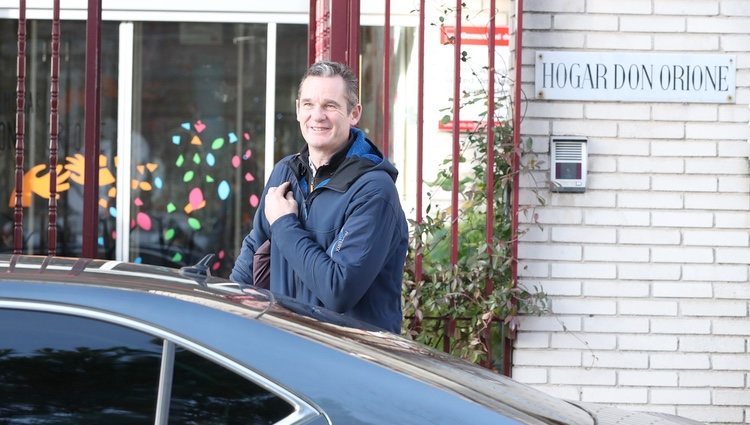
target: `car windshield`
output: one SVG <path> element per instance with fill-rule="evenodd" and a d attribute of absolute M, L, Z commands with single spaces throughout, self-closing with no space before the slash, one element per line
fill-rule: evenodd
<path fill-rule="evenodd" d="M 267 312 L 261 320 L 266 320 L 278 327 L 408 375 L 449 391 L 457 393 L 470 400 L 512 416 L 518 411 L 548 422 L 589 424 L 594 425 L 594 421 L 588 413 L 576 406 L 491 371 L 384 331 L 374 330 L 357 322 L 349 323 L 339 316 L 336 323 L 318 321 L 323 317 L 320 312 L 328 310 L 317 308 L 318 315 L 307 314 L 303 311 L 292 312 L 276 305 Z M 302 317 L 294 313 L 303 313 Z"/>

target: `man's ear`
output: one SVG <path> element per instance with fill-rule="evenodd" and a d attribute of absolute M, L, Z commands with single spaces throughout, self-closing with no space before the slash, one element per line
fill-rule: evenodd
<path fill-rule="evenodd" d="M 361 117 L 362 106 L 358 103 L 359 104 L 355 105 L 349 115 L 350 121 L 350 126 L 355 126 L 359 121 Z"/>

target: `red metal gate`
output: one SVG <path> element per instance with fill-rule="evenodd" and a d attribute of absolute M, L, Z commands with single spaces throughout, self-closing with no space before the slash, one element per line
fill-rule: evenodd
<path fill-rule="evenodd" d="M 359 19 L 346 14 L 359 11 L 359 0 L 310 0 L 310 44 L 309 57 L 316 60 L 331 59 L 347 63 L 354 69 L 358 68 L 356 34 L 360 26 L 352 21 Z M 462 54 L 461 37 L 454 37 L 453 132 L 451 211 L 451 262 L 454 266 L 458 260 L 459 184 L 460 132 L 461 66 Z M 418 67 L 417 130 L 416 223 L 422 223 L 423 199 L 424 115 L 424 87 L 425 73 L 424 60 L 425 0 L 420 0 L 419 7 L 418 49 L 420 53 Z M 519 191 L 518 171 L 520 167 L 520 84 L 514 84 L 513 122 L 513 154 L 511 162 L 512 173 L 511 226 L 511 272 L 513 284 L 517 284 L 517 258 Z M 495 44 L 496 24 L 496 0 L 491 0 L 489 8 L 491 12 L 487 31 L 488 61 L 488 99 L 495 99 Z M 382 143 L 384 154 L 388 156 L 390 143 L 388 139 L 390 122 L 390 109 L 392 105 L 388 103 L 390 82 L 390 48 L 385 47 L 383 76 L 384 100 L 382 108 L 384 130 Z M 493 173 L 487 172 L 486 237 L 488 254 L 492 248 L 494 235 L 493 210 L 494 206 Z M 518 0 L 516 15 L 515 64 L 521 64 L 523 17 L 523 0 Z M 495 104 L 489 100 L 486 127 L 487 152 L 494 152 Z M 385 0 L 384 46 L 391 46 L 390 22 L 391 10 L 389 0 Z M 463 1 L 455 0 L 455 34 L 461 34 Z M 415 279 L 420 280 L 423 273 L 421 255 L 417 254 L 415 269 Z M 510 376 L 511 355 L 504 355 L 503 360 L 503 373 Z M 510 354 L 513 350 L 510 336 L 504 339 L 504 352 Z M 488 154 L 486 160 L 486 170 L 494 170 L 494 155 Z M 521 66 L 515 66 L 515 82 L 521 82 Z M 486 294 L 493 290 L 493 282 L 487 278 L 485 289 Z M 444 348 L 447 352 L 449 342 L 447 337 Z M 448 321 L 445 326 L 449 328 L 453 325 Z M 490 351 L 486 365 L 489 367 Z M 341 12 L 337 16 L 333 11 Z"/>
<path fill-rule="evenodd" d="M 83 257 L 96 257 L 98 179 L 97 164 L 99 153 L 99 123 L 101 35 L 101 0 L 88 0 L 88 15 L 86 37 L 85 136 L 85 160 Z M 310 0 L 308 53 L 309 63 L 324 58 L 348 63 L 357 73 L 359 67 L 360 0 Z M 21 254 L 23 247 L 23 211 L 21 198 L 23 193 L 24 107 L 26 76 L 26 0 L 19 0 L 17 78 L 16 141 L 14 231 L 14 253 Z M 57 162 L 57 80 L 59 54 L 59 0 L 53 0 L 52 55 L 50 104 L 51 108 L 49 161 L 50 173 L 49 224 L 48 255 L 54 255 L 56 251 L 56 219 L 57 211 L 55 185 Z M 451 238 L 451 261 L 454 265 L 458 260 L 458 189 L 459 163 L 461 75 L 462 46 L 460 37 L 454 37 L 453 122 L 452 145 Z M 422 223 L 423 215 L 424 92 L 425 69 L 424 44 L 425 25 L 425 0 L 421 0 L 419 6 L 418 48 L 420 53 L 418 67 L 416 186 L 416 223 Z M 384 0 L 384 35 L 383 104 L 379 106 L 383 117 L 382 147 L 385 155 L 389 157 L 391 116 L 390 92 L 391 28 L 391 0 Z M 512 183 L 512 201 L 511 273 L 514 284 L 517 280 L 518 195 L 519 191 L 518 178 L 514 177 Z M 520 84 L 515 83 L 513 99 L 513 151 L 512 164 L 513 176 L 517 176 L 520 164 L 518 147 L 520 143 Z M 488 171 L 486 236 L 488 251 L 492 247 L 494 227 L 492 222 L 494 203 L 492 173 Z M 516 0 L 515 63 L 521 64 L 523 17 L 523 0 Z M 488 42 L 488 99 L 495 99 L 495 42 Z M 487 152 L 494 152 L 494 102 L 489 101 L 487 116 Z M 491 0 L 488 39 L 495 40 L 496 0 Z M 455 32 L 460 34 L 462 22 L 462 0 L 455 0 Z M 414 274 L 421 280 L 422 270 L 421 255 L 417 255 Z M 510 375 L 511 357 L 507 354 L 504 358 L 503 373 Z M 486 170 L 494 170 L 495 157 L 487 154 Z M 515 65 L 515 82 L 521 82 L 520 66 Z M 511 340 L 505 339 L 505 352 L 510 354 Z M 492 291 L 492 282 L 488 280 L 484 291 Z"/>

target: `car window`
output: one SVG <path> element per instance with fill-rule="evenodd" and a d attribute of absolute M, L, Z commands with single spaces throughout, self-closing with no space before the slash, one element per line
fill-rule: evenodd
<path fill-rule="evenodd" d="M 0 416 L 3 424 L 138 423 L 155 423 L 163 339 L 114 323 L 70 315 L 36 311 L 0 309 Z M 169 414 L 171 424 L 272 424 L 290 415 L 295 409 L 279 397 L 242 376 L 179 346 L 175 350 Z"/>
<path fill-rule="evenodd" d="M 99 321 L 67 315 L 19 310 L 0 310 L 0 401 L 0 415 L 7 424 L 132 423 L 153 423 L 154 419 L 161 357 L 161 342 L 151 336 L 128 328 Z"/>
<path fill-rule="evenodd" d="M 229 370 L 187 350 L 177 347 L 175 355 L 172 392 L 169 417 L 169 424 L 267 424 L 279 421 L 293 412 L 294 408 L 282 399 Z"/>

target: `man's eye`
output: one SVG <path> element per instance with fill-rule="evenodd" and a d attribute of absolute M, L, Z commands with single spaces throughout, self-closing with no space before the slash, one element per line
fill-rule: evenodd
<path fill-rule="evenodd" d="M 326 109 L 333 110 L 337 109 L 337 105 L 335 104 L 326 104 Z"/>

